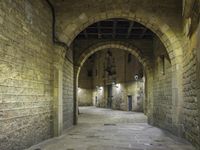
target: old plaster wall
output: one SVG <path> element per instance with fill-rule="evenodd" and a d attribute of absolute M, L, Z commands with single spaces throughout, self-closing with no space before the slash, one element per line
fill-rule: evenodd
<path fill-rule="evenodd" d="M 93 87 L 93 77 L 95 72 L 93 72 L 93 66 L 94 60 L 90 58 L 84 63 L 84 64 L 81 69 L 78 81 L 78 102 L 79 106 L 88 106 L 93 105 L 92 99 Z"/>
<path fill-rule="evenodd" d="M 92 106 L 93 104 L 93 89 L 89 89 L 79 88 L 78 91 L 78 102 L 79 106 Z"/>

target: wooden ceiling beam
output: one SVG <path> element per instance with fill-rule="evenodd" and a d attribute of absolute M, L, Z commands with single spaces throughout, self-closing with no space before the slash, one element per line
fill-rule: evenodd
<path fill-rule="evenodd" d="M 113 31 L 112 36 L 114 40 L 116 36 L 116 31 L 117 21 L 115 21 L 117 20 L 113 21 Z"/>
<path fill-rule="evenodd" d="M 130 36 L 132 29 L 134 25 L 134 24 L 133 20 L 132 22 L 130 22 L 127 34 L 126 38 L 128 39 Z"/>
<path fill-rule="evenodd" d="M 100 24 L 100 22 L 98 22 L 97 25 L 98 35 L 98 39 L 101 39 L 102 37 L 101 29 Z"/>
<path fill-rule="evenodd" d="M 143 38 L 147 30 L 147 28 L 144 28 L 141 35 L 140 36 L 141 40 Z"/>

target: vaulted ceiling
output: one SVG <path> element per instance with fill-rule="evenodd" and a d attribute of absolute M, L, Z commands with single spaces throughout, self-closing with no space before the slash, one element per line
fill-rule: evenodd
<path fill-rule="evenodd" d="M 154 33 L 144 26 L 136 22 L 123 19 L 111 19 L 107 20 L 101 21 L 91 25 L 81 32 L 77 37 L 77 39 L 152 39 L 154 35 Z"/>

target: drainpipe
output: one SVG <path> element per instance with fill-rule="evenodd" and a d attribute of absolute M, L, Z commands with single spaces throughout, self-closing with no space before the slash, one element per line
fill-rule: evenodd
<path fill-rule="evenodd" d="M 52 14 L 52 40 L 54 44 L 64 47 L 67 51 L 69 48 L 69 46 L 64 42 L 59 40 L 57 36 L 56 38 L 55 29 L 56 20 L 55 17 L 55 10 L 53 4 L 49 1 L 51 0 L 46 0 L 46 1 L 48 4 L 51 10 Z M 72 60 L 67 57 L 66 57 L 69 62 L 73 64 Z"/>
<path fill-rule="evenodd" d="M 61 46 L 65 47 L 67 49 L 70 47 L 65 43 L 59 40 L 58 39 L 55 34 L 55 22 L 56 24 L 55 19 L 55 11 L 54 7 L 50 1 L 51 0 L 46 0 L 46 1 L 48 4 L 51 10 L 52 14 L 52 39 L 53 43 L 54 43 Z"/>

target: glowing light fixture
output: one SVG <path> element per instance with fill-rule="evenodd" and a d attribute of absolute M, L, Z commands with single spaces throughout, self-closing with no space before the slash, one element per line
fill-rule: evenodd
<path fill-rule="evenodd" d="M 116 88 L 119 88 L 120 86 L 119 82 L 117 85 L 116 83 Z"/>
<path fill-rule="evenodd" d="M 137 73 L 135 76 L 134 74 L 134 79 L 137 81 L 139 77 L 138 77 Z"/>

